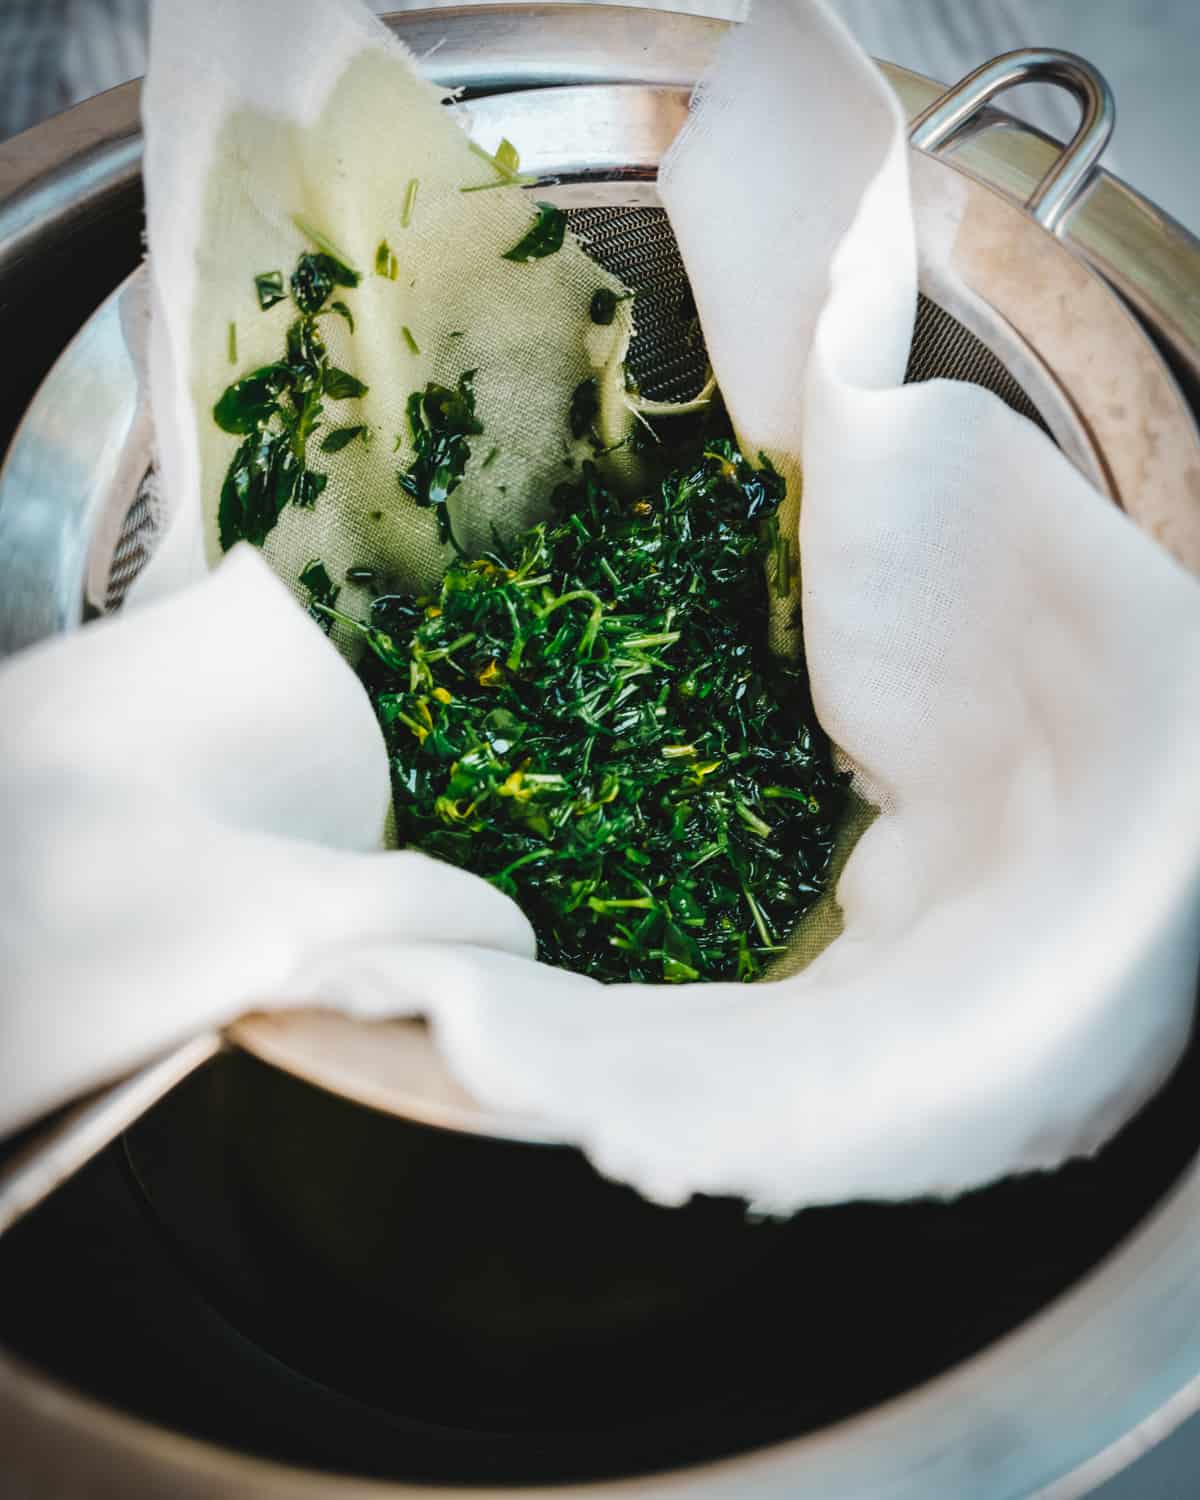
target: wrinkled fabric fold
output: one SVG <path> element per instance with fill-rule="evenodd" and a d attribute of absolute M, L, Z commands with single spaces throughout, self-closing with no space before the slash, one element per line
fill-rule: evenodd
<path fill-rule="evenodd" d="M 28 651 L 0 668 L 0 1131 L 1 1136 L 196 1032 L 222 1025 L 246 1010 L 292 1004 L 286 980 L 328 947 L 386 941 L 401 956 L 405 942 L 463 944 L 533 955 L 532 933 L 513 903 L 480 881 L 415 852 L 384 852 L 380 846 L 389 793 L 387 758 L 368 700 L 354 674 L 254 553 L 241 547 L 207 579 L 170 599 Z"/>

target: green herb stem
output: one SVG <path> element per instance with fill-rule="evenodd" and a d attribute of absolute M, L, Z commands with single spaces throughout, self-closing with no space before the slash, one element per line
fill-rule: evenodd
<path fill-rule="evenodd" d="M 537 207 L 537 217 L 530 229 L 514 246 L 502 255 L 505 260 L 522 263 L 544 258 L 560 250 L 564 241 L 566 228 L 566 216 L 563 210 L 548 202 L 538 202 Z"/>
<path fill-rule="evenodd" d="M 352 260 L 335 245 L 333 241 L 313 226 L 309 221 L 299 214 L 292 214 L 292 222 L 308 239 L 327 255 L 331 257 L 352 273 L 355 279 L 351 284 L 357 284 L 360 273 L 354 270 Z"/>

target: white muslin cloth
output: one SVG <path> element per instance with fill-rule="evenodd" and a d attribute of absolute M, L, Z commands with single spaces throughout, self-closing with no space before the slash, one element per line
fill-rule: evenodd
<path fill-rule="evenodd" d="M 1041 432 L 980 389 L 944 382 L 901 388 L 917 293 L 904 121 L 873 66 L 821 4 L 763 0 L 726 43 L 662 172 L 661 189 L 692 282 L 715 371 L 745 450 L 769 454 L 799 493 L 806 647 L 818 714 L 879 814 L 850 856 L 837 888 L 844 932 L 798 976 L 751 986 L 606 986 L 534 963 L 525 920 L 487 884 L 409 853 L 368 852 L 387 792 L 384 752 L 352 673 L 253 556 L 232 555 L 211 578 L 141 612 L 31 653 L 0 672 L 4 774 L 0 939 L 8 986 L 0 1048 L 0 1125 L 8 1126 L 186 1031 L 265 1002 L 334 1004 L 361 1014 L 427 1014 L 455 1076 L 485 1105 L 540 1116 L 608 1173 L 667 1203 L 701 1192 L 739 1195 L 769 1212 L 849 1199 L 947 1195 L 1096 1149 L 1165 1080 L 1191 1029 L 1200 928 L 1200 587 L 1087 485 Z M 136 661 L 151 667 L 152 695 L 112 718 L 113 689 Z M 207 392 L 156 414 L 161 425 L 202 419 Z M 184 318 L 161 355 L 187 361 Z M 200 514 L 194 487 L 173 497 L 180 514 Z"/>
<path fill-rule="evenodd" d="M 251 548 L 242 545 L 208 579 L 170 599 L 25 651 L 0 671 L 0 974 L 0 1132 L 8 1131 L 206 1026 L 231 1020 L 250 1003 L 285 1004 L 287 977 L 344 943 L 475 943 L 528 958 L 535 951 L 532 933 L 514 904 L 487 885 L 416 852 L 378 852 L 389 795 L 387 763 L 371 707 L 351 670 Z"/>
<path fill-rule="evenodd" d="M 610 327 L 592 324 L 587 310 L 596 289 L 624 290 L 569 235 L 559 252 L 526 264 L 504 258 L 535 221 L 527 194 L 498 186 L 498 171 L 469 139 L 407 49 L 358 0 L 213 0 L 204 7 L 162 0 L 155 7 L 143 107 L 150 294 L 149 380 L 156 423 L 160 488 L 170 523 L 151 563 L 134 584 L 134 598 L 159 597 L 202 576 L 221 555 L 217 498 L 238 442 L 212 420 L 212 407 L 229 382 L 282 358 L 295 307 L 287 296 L 263 310 L 256 292 L 256 274 L 278 272 L 285 284 L 302 251 L 332 250 L 358 274 L 358 284 L 335 292 L 349 316 L 323 315 L 317 329 L 333 365 L 352 372 L 366 390 L 346 399 L 326 391 L 306 461 L 328 481 L 317 504 L 284 506 L 262 549 L 273 569 L 302 598 L 298 575 L 316 557 L 340 583 L 339 608 L 362 615 L 370 594 L 345 578 L 348 568 L 376 567 L 401 588 L 424 589 L 439 581 L 450 551 L 439 539 L 434 512 L 404 501 L 395 477 L 414 457 L 406 402 L 430 380 L 452 388 L 465 372 L 476 372 L 476 413 L 484 428 L 451 506 L 457 540 L 472 554 L 487 548 L 521 496 L 547 497 L 564 476 L 565 415 L 576 387 L 616 362 L 631 310 L 622 301 Z M 365 426 L 364 439 L 332 452 L 318 446 L 332 430 Z"/>

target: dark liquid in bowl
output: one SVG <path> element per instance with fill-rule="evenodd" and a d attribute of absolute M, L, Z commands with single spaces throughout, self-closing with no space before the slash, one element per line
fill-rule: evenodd
<path fill-rule="evenodd" d="M 951 1204 L 852 1205 L 806 1212 L 785 1223 L 747 1223 L 738 1204 L 704 1200 L 682 1210 L 661 1210 L 597 1176 L 574 1151 L 473 1140 L 383 1118 L 286 1078 L 241 1055 L 224 1058 L 184 1086 L 126 1139 L 0 1244 L 0 1341 L 69 1381 L 175 1428 L 291 1462 L 398 1479 L 509 1483 L 595 1478 L 702 1461 L 807 1432 L 906 1390 L 976 1351 L 1039 1311 L 1118 1243 L 1168 1188 L 1196 1149 L 1200 1049 L 1195 1044 L 1167 1089 L 1101 1156 L 1054 1173 L 1008 1181 Z"/>

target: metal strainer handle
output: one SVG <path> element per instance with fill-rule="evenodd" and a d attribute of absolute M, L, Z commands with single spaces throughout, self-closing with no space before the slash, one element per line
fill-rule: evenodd
<path fill-rule="evenodd" d="M 1083 114 L 1075 134 L 1027 200 L 1026 207 L 1036 221 L 1052 233 L 1061 234 L 1066 214 L 1087 184 L 1111 138 L 1116 118 L 1115 102 L 1107 81 L 1090 63 L 1073 53 L 1050 49 L 1029 48 L 1007 52 L 980 66 L 924 109 L 910 124 L 911 145 L 928 152 L 935 152 L 997 95 L 1024 82 L 1048 82 L 1064 87 L 1079 103 Z"/>

